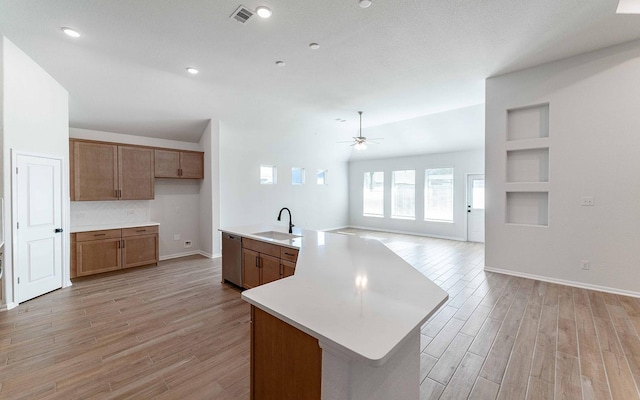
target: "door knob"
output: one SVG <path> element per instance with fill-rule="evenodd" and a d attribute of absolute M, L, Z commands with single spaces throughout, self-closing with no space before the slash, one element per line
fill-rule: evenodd
<path fill-rule="evenodd" d="M 62 233 L 63 231 L 63 229 L 61 228 L 56 228 L 54 232 L 57 233 Z"/>

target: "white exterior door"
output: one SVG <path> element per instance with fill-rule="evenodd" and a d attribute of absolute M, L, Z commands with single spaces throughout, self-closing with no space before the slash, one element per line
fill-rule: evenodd
<path fill-rule="evenodd" d="M 473 175 L 468 175 L 467 182 L 467 240 L 475 242 L 484 242 L 485 238 L 484 229 L 485 215 L 484 217 L 485 201 L 485 184 L 484 175 L 475 174 Z"/>
<path fill-rule="evenodd" d="M 63 280 L 62 275 L 63 252 L 62 241 L 61 159 L 20 155 L 16 155 L 16 216 L 17 251 L 15 255 L 16 268 L 17 301 L 22 302 L 62 287 Z"/>

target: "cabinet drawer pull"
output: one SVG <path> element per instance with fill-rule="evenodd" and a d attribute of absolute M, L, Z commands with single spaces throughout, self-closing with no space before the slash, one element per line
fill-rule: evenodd
<path fill-rule="evenodd" d="M 102 234 L 94 234 L 94 236 L 106 236 L 106 234 L 104 233 L 100 233 Z"/>
<path fill-rule="evenodd" d="M 142 230 L 136 230 L 136 232 L 145 232 L 148 230 L 144 229 L 140 229 Z"/>
<path fill-rule="evenodd" d="M 292 257 L 296 255 L 294 254 L 285 252 L 284 254 L 288 256 L 292 256 Z"/>

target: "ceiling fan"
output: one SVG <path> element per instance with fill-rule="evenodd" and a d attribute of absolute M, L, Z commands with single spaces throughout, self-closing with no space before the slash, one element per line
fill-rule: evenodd
<path fill-rule="evenodd" d="M 366 149 L 368 144 L 380 144 L 375 141 L 378 140 L 383 140 L 383 138 L 372 138 L 368 139 L 362 135 L 362 117 L 363 111 L 358 111 L 360 122 L 359 136 L 353 137 L 353 141 L 343 141 L 337 143 L 351 143 L 351 146 L 358 150 L 362 150 Z"/>

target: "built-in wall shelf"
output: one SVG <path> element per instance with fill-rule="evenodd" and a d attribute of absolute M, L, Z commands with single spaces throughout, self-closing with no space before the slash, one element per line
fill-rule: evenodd
<path fill-rule="evenodd" d="M 505 191 L 508 192 L 549 192 L 549 182 L 521 182 L 517 183 L 505 183 Z"/>
<path fill-rule="evenodd" d="M 549 196 L 549 192 L 506 192 L 506 223 L 513 224 L 544 226 L 549 226 L 549 221 L 548 214 Z"/>
<path fill-rule="evenodd" d="M 536 148 L 538 149 L 516 150 L 507 151 L 506 171 L 507 173 L 506 182 L 549 182 L 549 148 Z"/>
<path fill-rule="evenodd" d="M 546 138 L 532 139 L 527 139 L 512 141 L 505 141 L 505 148 L 507 151 L 522 150 L 534 149 L 549 148 L 550 140 L 547 136 Z"/>
<path fill-rule="evenodd" d="M 550 184 L 549 158 L 550 152 L 549 125 L 549 103 L 507 110 L 507 128 L 505 144 L 505 223 L 536 227 L 545 227 L 549 225 L 549 200 Z"/>
<path fill-rule="evenodd" d="M 516 141 L 530 139 L 549 138 L 549 104 L 548 103 L 507 110 L 507 141 Z"/>

